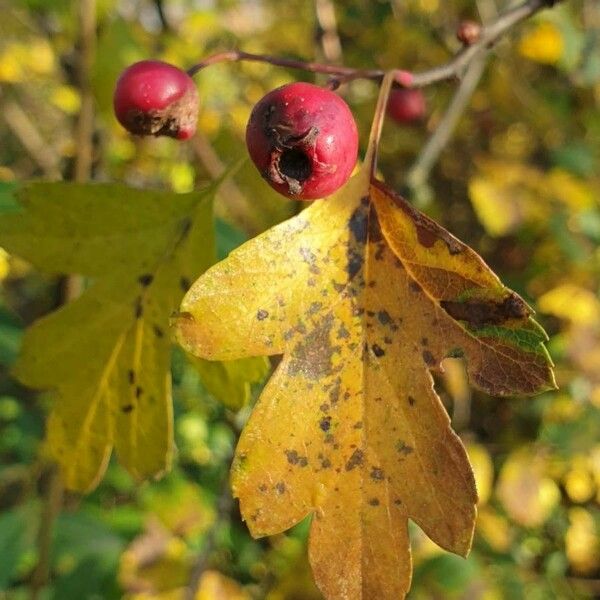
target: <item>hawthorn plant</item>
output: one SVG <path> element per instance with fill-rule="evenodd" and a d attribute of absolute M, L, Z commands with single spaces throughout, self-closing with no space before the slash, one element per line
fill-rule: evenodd
<path fill-rule="evenodd" d="M 13 190 L 16 210 L 0 223 L 1 245 L 49 273 L 78 273 L 94 280 L 81 297 L 34 324 L 28 332 L 14 372 L 24 384 L 53 392 L 54 401 L 47 425 L 47 453 L 60 465 L 67 488 L 82 492 L 95 488 L 114 449 L 125 468 L 138 480 L 158 476 L 169 468 L 173 449 L 169 369 L 171 333 L 196 362 L 205 385 L 234 410 L 246 401 L 248 384 L 265 378 L 269 355 L 281 357 L 240 436 L 232 467 L 231 485 L 253 537 L 281 533 L 312 514 L 309 555 L 316 583 L 328 600 L 402 599 L 410 588 L 411 564 L 408 523 L 411 519 L 440 547 L 465 557 L 469 553 L 475 524 L 477 493 L 467 455 L 434 388 L 432 374 L 441 371 L 444 358 L 463 357 L 472 385 L 492 395 L 535 394 L 555 387 L 551 361 L 544 346 L 547 336 L 532 316 L 532 309 L 500 280 L 473 250 L 419 211 L 377 177 L 377 151 L 386 114 L 401 125 L 418 121 L 427 112 L 422 87 L 456 76 L 512 26 L 554 2 L 528 0 L 485 28 L 468 21 L 457 31 L 464 48 L 448 63 L 425 72 L 363 70 L 232 51 L 211 56 L 187 71 L 152 59 L 129 66 L 116 83 L 113 108 L 120 123 L 133 134 L 190 139 L 196 130 L 199 96 L 192 75 L 218 62 L 251 60 L 330 75 L 327 86 L 293 82 L 267 93 L 253 109 L 246 131 L 248 154 L 268 184 L 283 196 L 298 200 L 317 200 L 293 217 L 242 245 L 215 264 L 212 201 L 220 181 L 201 191 L 180 195 L 130 189 L 122 185 L 29 184 Z M 381 86 L 365 155 L 357 166 L 358 131 L 351 111 L 336 88 L 356 78 L 374 79 Z"/>

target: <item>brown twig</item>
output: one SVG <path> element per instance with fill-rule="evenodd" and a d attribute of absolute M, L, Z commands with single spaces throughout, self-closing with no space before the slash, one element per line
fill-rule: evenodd
<path fill-rule="evenodd" d="M 483 28 L 478 42 L 462 49 L 447 63 L 425 71 L 414 73 L 403 70 L 396 70 L 396 83 L 408 87 L 422 87 L 445 80 L 459 78 L 468 65 L 482 50 L 490 48 L 506 33 L 516 25 L 543 9 L 554 5 L 558 0 L 529 0 L 504 12 L 493 22 Z M 212 55 L 187 70 L 190 76 L 211 65 L 224 62 L 251 61 L 331 75 L 336 85 L 356 79 L 368 79 L 381 80 L 387 71 L 382 69 L 362 69 L 289 59 L 275 56 L 249 53 L 239 50 L 231 50 Z"/>
<path fill-rule="evenodd" d="M 424 185 L 433 167 L 452 136 L 460 119 L 466 108 L 483 74 L 489 53 L 488 45 L 481 48 L 468 65 L 460 84 L 438 125 L 421 150 L 415 161 L 408 171 L 406 177 L 406 185 L 410 193 L 414 192 Z M 481 18 L 485 22 L 495 18 L 494 7 L 491 2 L 480 0 L 478 6 Z"/>
<path fill-rule="evenodd" d="M 50 145 L 44 140 L 34 123 L 20 105 L 15 100 L 7 100 L 2 105 L 0 111 L 7 125 L 13 133 L 19 140 L 31 157 L 43 172 L 44 176 L 52 180 L 60 179 L 61 175 L 59 166 L 60 162 L 60 158 Z"/>
<path fill-rule="evenodd" d="M 409 190 L 415 190 L 424 184 L 428 177 L 440 154 L 450 139 L 483 73 L 486 63 L 487 53 L 483 53 L 470 63 L 462 80 L 447 109 L 434 132 L 425 144 L 414 163 L 407 173 L 406 178 L 406 184 Z"/>
<path fill-rule="evenodd" d="M 90 83 L 90 72 L 94 63 L 96 40 L 96 0 L 81 0 L 79 6 L 80 50 L 78 72 L 82 103 L 76 128 L 77 154 L 75 159 L 74 180 L 80 182 L 89 180 L 92 168 L 94 117 L 93 96 Z M 30 600 L 37 600 L 49 581 L 53 533 L 56 520 L 61 510 L 64 492 L 64 485 L 57 465 L 49 465 L 48 480 L 37 542 L 38 548 L 38 560 L 32 576 L 30 591 Z M 68 276 L 63 279 L 61 304 L 66 304 L 79 296 L 82 288 L 82 279 L 78 276 Z"/>
<path fill-rule="evenodd" d="M 342 59 L 342 48 L 340 39 L 337 28 L 337 22 L 334 3 L 330 0 L 315 0 L 315 12 L 318 29 L 317 34 L 325 61 L 329 64 L 334 64 L 339 63 Z"/>
<path fill-rule="evenodd" d="M 78 70 L 78 77 L 81 96 L 81 104 L 76 133 L 77 153 L 75 161 L 75 168 L 74 179 L 78 182 L 86 181 L 90 176 L 93 154 L 93 145 L 92 140 L 94 124 L 94 101 L 91 88 L 90 75 L 94 63 L 96 40 L 96 0 L 80 0 L 79 7 L 80 37 L 80 46 Z"/>
<path fill-rule="evenodd" d="M 32 575 L 30 586 L 30 600 L 38 600 L 42 591 L 49 581 L 51 561 L 51 554 L 54 524 L 61 509 L 64 490 L 59 470 L 55 465 L 50 465 L 47 471 L 46 491 L 40 519 L 40 524 L 37 537 L 38 558 L 37 563 Z"/>

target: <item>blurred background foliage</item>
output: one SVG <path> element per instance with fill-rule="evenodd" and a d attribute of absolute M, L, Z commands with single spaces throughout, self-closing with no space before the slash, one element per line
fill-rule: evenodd
<path fill-rule="evenodd" d="M 482 500 L 473 551 L 467 561 L 441 551 L 416 528 L 412 531 L 415 569 L 411 599 L 591 598 L 600 596 L 600 275 L 600 4 L 595 0 L 572 0 L 540 14 L 498 44 L 456 132 L 425 184 L 409 191 L 416 204 L 481 253 L 503 280 L 532 303 L 549 334 L 560 390 L 531 399 L 496 399 L 469 390 L 461 363 L 450 358 L 438 386 L 456 428 L 468 447 Z M 135 484 L 115 461 L 98 489 L 86 497 L 65 494 L 53 530 L 46 527 L 57 492 L 39 456 L 48 401 L 19 386 L 10 376 L 24 327 L 60 303 L 59 281 L 41 276 L 18 258 L 0 251 L 0 598 L 232 599 L 309 600 L 321 598 L 314 588 L 306 558 L 307 521 L 284 535 L 252 541 L 227 490 L 228 468 L 238 432 L 250 408 L 235 412 L 221 405 L 201 383 L 198 372 L 176 351 L 173 360 L 174 399 L 177 457 L 172 472 L 158 482 Z M 245 158 L 244 129 L 251 107 L 268 89 L 295 79 L 314 80 L 310 74 L 252 63 L 216 65 L 196 76 L 201 97 L 198 137 L 185 145 L 169 139 L 135 139 L 119 127 L 110 110 L 113 85 L 122 68 L 134 61 L 153 56 L 186 67 L 211 53 L 237 46 L 248 51 L 339 62 L 358 67 L 400 67 L 417 71 L 445 62 L 459 47 L 454 35 L 458 21 L 506 8 L 505 0 L 372 0 L 156 0 L 97 0 L 97 50 L 90 75 L 94 99 L 93 179 L 186 192 L 217 176 L 223 168 Z M 0 0 L 0 183 L 0 212 L 11 209 L 2 194 L 12 180 L 72 178 L 77 148 L 74 130 L 82 99 L 77 78 L 79 43 L 78 3 L 67 0 Z M 249 237 L 284 219 L 303 207 L 275 196 L 247 160 L 217 198 L 219 250 L 222 255 Z M 405 189 L 405 175 L 443 115 L 457 84 L 449 82 L 425 89 L 429 112 L 423 124 L 402 127 L 386 122 L 379 165 L 382 175 L 395 189 Z M 357 119 L 364 148 L 377 91 L 373 82 L 357 81 L 341 89 Z"/>

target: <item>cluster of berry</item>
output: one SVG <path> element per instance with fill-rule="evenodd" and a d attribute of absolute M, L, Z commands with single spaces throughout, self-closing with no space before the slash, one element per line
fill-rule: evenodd
<path fill-rule="evenodd" d="M 294 82 L 271 91 L 258 102 L 251 113 L 246 132 L 246 142 L 250 156 L 264 178 L 277 191 L 287 197 L 302 200 L 309 200 L 326 197 L 336 191 L 349 179 L 356 162 L 358 151 L 358 132 L 352 113 L 342 98 L 329 89 L 302 82 Z M 128 131 L 140 135 L 165 135 L 181 140 L 189 139 L 195 132 L 198 113 L 198 93 L 193 80 L 185 71 L 164 62 L 145 60 L 128 67 L 118 80 L 114 96 L 114 109 L 118 120 Z M 402 124 L 419 122 L 425 114 L 425 99 L 420 89 L 392 89 L 388 105 L 388 114 L 395 121 Z"/>

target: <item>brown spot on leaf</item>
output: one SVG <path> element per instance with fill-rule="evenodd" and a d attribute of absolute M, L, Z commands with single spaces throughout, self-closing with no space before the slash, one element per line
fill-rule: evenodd
<path fill-rule="evenodd" d="M 132 385 L 135 383 L 135 374 L 134 370 L 130 369 L 129 369 L 127 373 L 128 377 L 129 384 Z"/>
<path fill-rule="evenodd" d="M 397 452 L 402 455 L 406 456 L 410 454 L 414 451 L 413 447 L 412 447 L 408 445 L 402 440 L 398 440 L 395 447 Z"/>
<path fill-rule="evenodd" d="M 182 276 L 179 281 L 179 283 L 181 290 L 185 292 L 189 289 L 191 284 L 190 280 L 186 277 Z"/>
<path fill-rule="evenodd" d="M 278 482 L 275 486 L 276 491 L 280 494 L 280 495 L 285 493 L 286 487 L 284 482 Z"/>
<path fill-rule="evenodd" d="M 473 300 L 461 302 L 449 301 L 441 301 L 440 304 L 445 311 L 452 317 L 457 320 L 467 322 L 472 328 L 479 328 L 485 325 L 501 324 L 510 319 L 517 318 L 525 318 L 530 315 L 530 311 L 525 302 L 515 293 L 511 292 L 502 302 Z"/>
<path fill-rule="evenodd" d="M 327 417 L 322 418 L 319 423 L 320 429 L 325 432 L 326 432 L 330 429 L 331 425 L 331 421 L 332 417 L 331 416 L 327 416 Z"/>
<path fill-rule="evenodd" d="M 152 274 L 148 273 L 142 275 L 138 277 L 138 281 L 142 287 L 146 287 L 150 285 L 155 277 Z"/>
<path fill-rule="evenodd" d="M 332 355 L 335 350 L 331 345 L 330 336 L 330 331 L 334 320 L 333 315 L 329 314 L 320 320 L 314 327 L 295 347 L 288 368 L 288 372 L 292 377 L 302 373 L 306 378 L 317 381 L 331 373 L 331 361 Z"/>
<path fill-rule="evenodd" d="M 153 331 L 156 337 L 158 338 L 162 338 L 164 335 L 164 331 L 159 326 L 155 325 L 153 325 Z"/>
<path fill-rule="evenodd" d="M 379 506 L 380 502 L 379 499 L 375 498 L 371 498 L 368 502 L 370 506 Z"/>
<path fill-rule="evenodd" d="M 297 465 L 301 467 L 307 466 L 308 462 L 307 458 L 298 454 L 296 450 L 286 450 L 285 453 L 289 464 L 293 465 Z"/>
<path fill-rule="evenodd" d="M 356 467 L 362 465 L 364 457 L 364 453 L 361 449 L 356 449 L 350 457 L 347 462 L 345 466 L 345 471 L 350 471 Z"/>
<path fill-rule="evenodd" d="M 385 351 L 378 345 L 373 343 L 372 347 L 372 351 L 375 356 L 379 358 L 385 355 Z"/>
<path fill-rule="evenodd" d="M 371 478 L 377 481 L 381 481 L 385 479 L 385 475 L 383 470 L 380 468 L 376 467 L 372 467 L 370 474 Z"/>
<path fill-rule="evenodd" d="M 414 406 L 416 402 L 415 398 L 409 395 L 408 398 L 408 402 L 410 406 Z"/>
<path fill-rule="evenodd" d="M 422 357 L 424 361 L 427 365 L 431 367 L 435 366 L 436 362 L 435 358 L 429 350 L 424 350 L 422 353 Z"/>
<path fill-rule="evenodd" d="M 264 310 L 265 309 L 260 309 L 259 311 L 258 309 L 256 316 L 257 320 L 261 321 L 267 318 L 269 314 L 268 311 Z"/>
<path fill-rule="evenodd" d="M 134 408 L 133 404 L 128 404 L 121 407 L 122 412 L 126 414 L 130 413 Z"/>
<path fill-rule="evenodd" d="M 143 393 L 143 389 L 141 386 L 137 386 L 135 390 L 135 394 L 136 398 L 140 398 Z"/>

